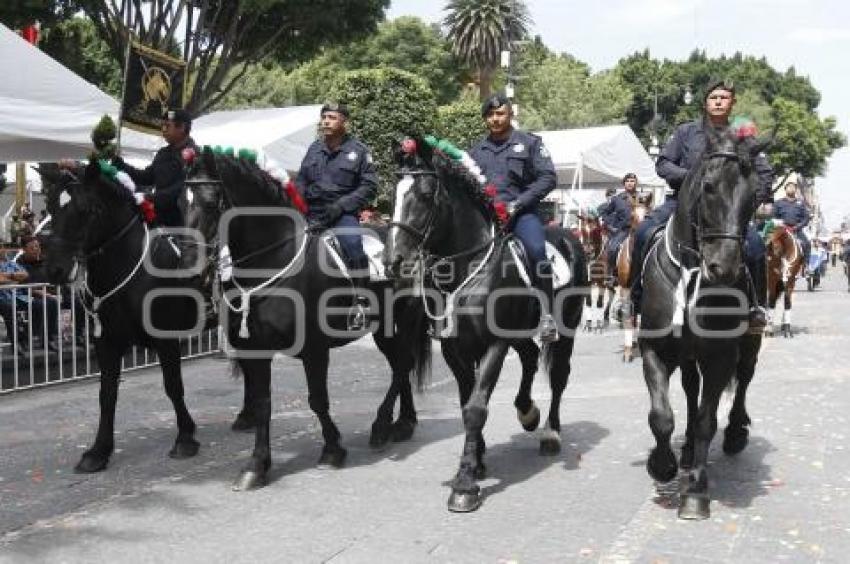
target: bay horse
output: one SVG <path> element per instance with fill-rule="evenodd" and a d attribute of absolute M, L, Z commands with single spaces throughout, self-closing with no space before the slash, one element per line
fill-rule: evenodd
<path fill-rule="evenodd" d="M 783 299 L 783 309 L 781 319 L 780 332 L 784 337 L 789 338 L 793 337 L 791 322 L 792 299 L 796 281 L 803 267 L 804 256 L 799 242 L 791 230 L 779 220 L 774 219 L 774 228 L 769 234 L 766 244 L 767 250 L 767 275 L 768 311 L 771 315 L 771 320 L 766 334 L 772 336 L 775 330 L 774 321 L 777 316 L 777 303 L 781 295 Z"/>
<path fill-rule="evenodd" d="M 629 283 L 632 257 L 634 250 L 634 243 L 637 226 L 641 223 L 652 208 L 653 195 L 650 193 L 637 195 L 632 211 L 628 235 L 619 248 L 616 260 L 616 277 L 619 307 L 622 313 L 624 332 L 623 362 L 631 362 L 634 358 L 634 349 L 636 345 L 635 329 L 637 324 L 633 308 L 625 306 L 631 304 L 630 299 L 631 288 Z"/>
<path fill-rule="evenodd" d="M 529 340 L 535 333 L 541 315 L 536 292 L 530 288 L 526 272 L 517 266 L 522 259 L 511 242 L 512 237 L 502 232 L 480 179 L 454 157 L 420 139 L 404 140 L 396 155 L 400 179 L 393 198 L 394 215 L 385 252 L 389 275 L 396 280 L 398 290 L 412 287 L 421 297 L 425 314 L 435 323 L 434 336 L 440 340 L 442 353 L 457 381 L 466 437 L 458 471 L 452 482 L 447 508 L 455 513 L 475 511 L 483 501 L 477 481 L 485 474 L 483 429 L 488 415 L 488 402 L 498 380 L 508 348 Z M 560 340 L 544 345 L 543 354 L 551 385 L 551 404 L 540 442 L 541 455 L 560 452 L 560 403 L 569 376 L 575 329 L 580 321 L 587 284 L 585 256 L 577 239 L 562 228 L 551 226 L 546 231 L 547 239 L 560 253 L 571 275 L 557 292 L 552 311 L 558 325 Z M 531 382 L 523 378 L 521 393 L 530 394 Z"/>
<path fill-rule="evenodd" d="M 585 255 L 587 267 L 587 276 L 590 287 L 585 300 L 585 321 L 583 329 L 588 332 L 601 332 L 606 324 L 606 297 L 613 291 L 608 265 L 607 254 L 607 233 L 602 227 L 597 216 L 581 212 L 578 216 L 579 224 L 576 233 Z M 607 300 L 609 306 L 611 300 Z"/>
<path fill-rule="evenodd" d="M 679 499 L 678 516 L 683 519 L 707 519 L 710 515 L 707 462 L 710 443 L 717 429 L 717 408 L 723 388 L 737 384 L 723 443 L 724 453 L 737 454 L 747 445 L 750 420 L 745 407 L 746 390 L 753 376 L 761 341 L 760 334 L 749 334 L 747 319 L 747 296 L 748 280 L 743 260 L 743 246 L 747 226 L 753 215 L 757 181 L 752 160 L 766 144 L 750 138 L 739 139 L 726 130 L 716 131 L 706 124 L 707 146 L 698 165 L 689 172 L 679 192 L 678 208 L 648 250 L 644 270 L 644 290 L 639 344 L 643 360 L 643 371 L 650 398 L 649 424 L 656 441 L 646 463 L 650 476 L 661 483 L 675 479 L 679 467 L 687 470 Z M 674 418 L 668 396 L 670 375 L 679 366 L 687 400 L 686 440 L 678 462 L 671 446 Z"/>
<path fill-rule="evenodd" d="M 100 372 L 100 419 L 94 444 L 84 452 L 74 471 L 81 473 L 97 472 L 106 468 L 114 448 L 114 424 L 122 358 L 132 344 L 155 350 L 160 362 L 165 390 L 175 410 L 178 433 L 169 456 L 176 459 L 190 458 L 197 454 L 200 445 L 194 438 L 196 426 L 185 405 L 178 336 L 200 332 L 203 326 L 204 299 L 186 276 L 179 277 L 176 271 L 181 265 L 173 243 L 146 225 L 131 191 L 105 173 L 94 159 L 85 167 L 72 171 L 61 171 L 54 165 L 42 165 L 39 171 L 45 180 L 47 209 L 52 219 L 52 229 L 46 245 L 45 269 L 52 283 L 63 284 L 74 281 L 81 268 L 86 268 L 81 298 L 89 316 L 94 318 L 94 345 Z"/>

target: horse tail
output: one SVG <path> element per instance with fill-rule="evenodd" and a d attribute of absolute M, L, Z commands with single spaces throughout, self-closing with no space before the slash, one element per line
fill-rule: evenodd
<path fill-rule="evenodd" d="M 412 300 L 405 309 L 405 325 L 410 331 L 407 344 L 412 355 L 414 379 L 417 391 L 422 392 L 431 383 L 432 369 L 432 341 L 429 331 L 429 322 L 420 300 Z"/>

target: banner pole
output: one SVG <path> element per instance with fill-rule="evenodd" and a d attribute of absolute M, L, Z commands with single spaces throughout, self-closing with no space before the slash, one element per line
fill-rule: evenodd
<path fill-rule="evenodd" d="M 123 119 L 125 99 L 127 86 L 127 79 L 129 70 L 129 66 L 131 47 L 132 43 L 129 28 L 126 30 L 127 44 L 125 55 L 125 62 L 122 83 L 122 89 L 117 128 L 117 138 L 116 142 L 117 146 L 117 151 L 120 156 L 121 153 L 121 146 Z"/>

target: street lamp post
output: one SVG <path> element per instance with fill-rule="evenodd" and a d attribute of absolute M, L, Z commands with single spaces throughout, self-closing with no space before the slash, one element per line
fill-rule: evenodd
<path fill-rule="evenodd" d="M 658 86 L 656 81 L 653 86 L 653 93 L 654 101 L 653 108 L 652 129 L 650 140 L 650 146 L 647 151 L 653 159 L 657 159 L 660 152 L 658 133 L 658 125 L 660 118 L 658 111 Z M 693 101 L 693 96 L 691 84 L 689 83 L 684 86 L 684 92 L 682 100 L 685 105 L 690 105 Z"/>

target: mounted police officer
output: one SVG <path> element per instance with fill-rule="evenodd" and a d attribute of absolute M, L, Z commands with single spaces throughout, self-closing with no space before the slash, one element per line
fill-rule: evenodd
<path fill-rule="evenodd" d="M 797 199 L 797 183 L 790 182 L 785 185 L 785 191 L 786 197 L 776 201 L 773 207 L 773 214 L 774 218 L 781 220 L 785 226 L 790 228 L 794 233 L 798 239 L 801 245 L 804 257 L 804 264 L 808 265 L 808 261 L 811 250 L 811 244 L 803 229 L 807 226 L 811 219 L 811 215 L 807 207 L 803 201 Z"/>
<path fill-rule="evenodd" d="M 551 313 L 553 295 L 552 267 L 545 255 L 545 238 L 543 222 L 539 212 L 539 202 L 556 187 L 556 175 L 551 158 L 541 139 L 534 135 L 514 129 L 511 123 L 513 112 L 510 100 L 504 94 L 496 94 L 487 99 L 482 106 L 482 113 L 490 134 L 471 149 L 470 154 L 480 167 L 489 182 L 497 187 L 497 199 L 506 203 L 509 216 L 508 224 L 517 238 L 522 242 L 532 270 L 532 277 L 537 288 L 542 291 L 546 299 L 541 301 L 540 339 L 549 342 L 559 339 L 558 330 Z"/>
<path fill-rule="evenodd" d="M 351 113 L 345 105 L 334 103 L 327 103 L 320 109 L 320 127 L 321 138 L 310 145 L 302 162 L 296 181 L 309 206 L 307 223 L 333 228 L 346 228 L 337 237 L 355 281 L 368 280 L 368 259 L 364 251 L 361 236 L 350 231 L 359 227 L 358 218 L 360 211 L 369 205 L 377 193 L 378 178 L 369 148 L 347 133 L 347 123 Z M 365 327 L 365 298 L 357 296 L 357 313 L 349 324 L 349 330 L 358 331 Z"/>
<path fill-rule="evenodd" d="M 185 109 L 168 110 L 163 117 L 161 131 L 167 145 L 159 149 L 150 165 L 142 170 L 125 163 L 120 157 L 113 158 L 113 164 L 119 169 L 127 172 L 137 186 L 153 187 L 153 200 L 158 225 L 169 227 L 183 227 L 185 223 L 185 211 L 187 206 L 185 182 L 187 161 L 199 153 L 199 149 L 190 135 L 192 120 L 190 115 Z"/>
<path fill-rule="evenodd" d="M 627 173 L 622 180 L 624 191 L 617 194 L 614 188 L 614 193 L 600 211 L 600 219 L 609 232 L 607 251 L 608 263 L 611 270 L 615 268 L 616 258 L 619 248 L 628 235 L 633 210 L 636 200 L 637 176 L 633 173 Z"/>
<path fill-rule="evenodd" d="M 735 88 L 731 82 L 723 80 L 711 80 L 705 89 L 703 118 L 679 125 L 663 148 L 656 163 L 656 173 L 666 180 L 672 191 L 661 206 L 652 211 L 636 230 L 636 242 L 631 269 L 633 306 L 639 311 L 642 291 L 641 276 L 644 249 L 648 237 L 655 227 L 666 223 L 677 207 L 679 190 L 689 172 L 699 164 L 706 147 L 706 128 L 711 127 L 721 129 L 728 127 L 730 115 L 735 102 Z M 744 248 L 745 260 L 755 287 L 752 289 L 758 303 L 750 304 L 750 326 L 754 329 L 762 329 L 766 323 L 765 305 L 766 300 L 765 245 L 751 224 L 747 230 Z M 760 154 L 754 160 L 754 167 L 758 178 L 757 205 L 770 203 L 772 199 L 773 172 L 764 155 Z"/>

